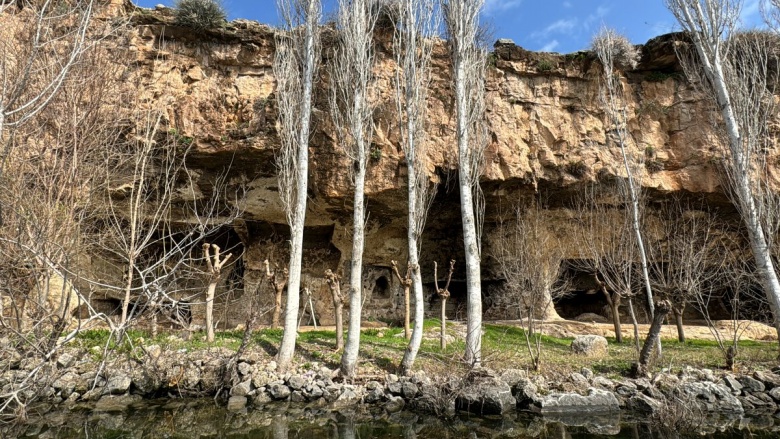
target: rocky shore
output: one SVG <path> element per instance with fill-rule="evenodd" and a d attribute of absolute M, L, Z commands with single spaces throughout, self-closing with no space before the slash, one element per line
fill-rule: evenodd
<path fill-rule="evenodd" d="M 217 394 L 230 411 L 249 411 L 281 402 L 301 403 L 310 407 L 340 409 L 364 405 L 382 409 L 389 414 L 407 410 L 445 417 L 464 412 L 480 415 L 504 415 L 524 411 L 562 418 L 616 414 L 663 420 L 670 423 L 713 418 L 732 419 L 775 414 L 780 400 L 780 368 L 743 374 L 684 367 L 678 370 L 663 370 L 646 378 L 605 377 L 585 367 L 578 372 L 553 379 L 518 369 L 495 371 L 477 369 L 460 375 L 428 376 L 423 372 L 407 377 L 392 374 L 364 377 L 353 383 L 344 383 L 336 371 L 315 362 L 302 364 L 287 373 L 279 373 L 267 353 L 250 351 L 238 357 L 228 349 L 216 348 L 187 351 L 165 350 L 157 346 L 139 348 L 144 355 L 119 354 L 115 360 L 101 362 L 97 349 L 68 348 L 44 366 L 35 383 L 26 383 L 26 392 L 37 392 L 38 400 L 67 409 L 85 408 L 99 412 L 120 412 L 153 398 L 212 397 Z M 6 351 L 0 357 L 0 391 L 4 394 L 24 387 L 21 382 L 41 363 Z"/>

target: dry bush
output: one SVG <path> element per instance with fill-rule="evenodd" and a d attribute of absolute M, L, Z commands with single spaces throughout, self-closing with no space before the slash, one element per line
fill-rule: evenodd
<path fill-rule="evenodd" d="M 179 0 L 174 4 L 176 24 L 198 30 L 205 30 L 219 28 L 225 25 L 226 19 L 226 13 L 220 1 L 216 0 Z"/>
<path fill-rule="evenodd" d="M 613 65 L 623 70 L 631 70 L 636 68 L 639 62 L 641 56 L 639 50 L 624 36 L 612 29 L 605 28 L 591 41 L 591 50 L 596 53 L 606 53 L 612 61 Z"/>

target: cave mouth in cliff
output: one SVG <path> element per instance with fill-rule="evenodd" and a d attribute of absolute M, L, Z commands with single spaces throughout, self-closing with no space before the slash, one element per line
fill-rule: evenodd
<path fill-rule="evenodd" d="M 379 297 L 386 298 L 390 297 L 391 292 L 390 289 L 390 284 L 389 279 L 385 276 L 379 276 L 375 282 L 374 294 Z"/>

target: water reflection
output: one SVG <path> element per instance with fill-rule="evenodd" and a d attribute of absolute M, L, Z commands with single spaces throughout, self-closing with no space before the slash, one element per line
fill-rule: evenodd
<path fill-rule="evenodd" d="M 778 437 L 780 432 L 772 416 L 737 419 L 710 419 L 669 429 L 634 419 L 623 419 L 618 415 L 549 416 L 544 418 L 522 413 L 503 417 L 483 418 L 463 416 L 448 420 L 407 412 L 388 415 L 380 409 L 359 407 L 338 411 L 329 410 L 321 407 L 272 404 L 263 409 L 238 413 L 230 412 L 221 407 L 202 401 L 173 400 L 161 403 L 143 403 L 118 413 L 96 412 L 84 408 L 71 411 L 40 409 L 32 422 L 17 430 L 11 430 L 6 426 L 0 426 L 0 437 L 81 439 L 86 438 L 119 438 L 136 439 L 167 438 L 288 439 L 330 438 L 337 439 L 447 439 L 476 438 L 593 439 L 597 438 L 634 439 L 679 439 L 687 437 L 701 437 L 702 431 L 709 438 L 718 439 Z"/>

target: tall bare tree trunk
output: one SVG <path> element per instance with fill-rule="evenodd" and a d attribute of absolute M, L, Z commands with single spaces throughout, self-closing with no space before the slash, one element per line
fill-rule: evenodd
<path fill-rule="evenodd" d="M 484 85 L 485 51 L 479 47 L 477 36 L 479 25 L 479 15 L 485 0 L 448 0 L 443 6 L 450 47 L 453 77 L 455 87 L 456 135 L 458 150 L 459 184 L 465 255 L 467 298 L 467 329 L 464 361 L 472 367 L 478 367 L 481 363 L 482 296 L 481 289 L 481 246 L 480 239 L 482 206 L 479 188 L 479 176 L 482 169 L 482 155 L 485 143 L 484 132 Z"/>
<path fill-rule="evenodd" d="M 419 241 L 426 221 L 428 210 L 434 193 L 425 168 L 427 133 L 427 94 L 430 83 L 430 62 L 435 37 L 438 33 L 439 23 L 435 0 L 402 0 L 396 4 L 395 30 L 393 42 L 396 65 L 395 84 L 397 113 L 402 142 L 402 148 L 406 157 L 408 173 L 407 181 L 408 193 L 408 224 L 407 235 L 408 245 L 407 284 L 405 284 L 405 303 L 406 307 L 405 328 L 406 338 L 410 340 L 401 364 L 404 373 L 410 374 L 422 341 L 424 318 L 424 297 L 419 262 Z M 409 288 L 414 292 L 415 306 L 414 331 L 409 335 Z"/>
<path fill-rule="evenodd" d="M 350 310 L 347 339 L 341 362 L 341 373 L 350 380 L 356 376 L 357 360 L 359 351 L 362 309 L 362 261 L 364 246 L 364 233 L 365 219 L 364 198 L 365 170 L 365 152 L 361 146 L 358 153 L 359 157 L 358 163 L 362 163 L 356 172 L 355 179 L 355 189 L 353 219 L 353 239 L 350 275 Z"/>
<path fill-rule="evenodd" d="M 338 0 L 339 9 L 336 24 L 338 39 L 330 65 L 331 116 L 334 122 L 338 142 L 352 162 L 349 167 L 354 177 L 353 228 L 350 279 L 350 310 L 347 339 L 341 361 L 341 373 L 348 381 L 355 378 L 359 351 L 362 310 L 362 265 L 366 216 L 364 194 L 368 151 L 373 135 L 373 90 L 375 82 L 373 71 L 375 62 L 373 43 L 374 28 L 378 17 L 379 5 L 376 0 Z"/>
<path fill-rule="evenodd" d="M 303 239 L 307 199 L 308 177 L 308 151 L 311 123 L 313 84 L 319 66 L 319 23 L 321 15 L 321 0 L 278 0 L 277 5 L 285 24 L 285 35 L 277 41 L 277 50 L 274 65 L 274 69 L 278 84 L 280 108 L 279 115 L 282 127 L 283 155 L 277 163 L 280 168 L 280 190 L 291 232 L 287 303 L 285 308 L 284 331 L 277 359 L 279 370 L 286 370 L 293 357 L 297 335 L 297 321 L 300 299 L 301 269 L 303 254 Z"/>

